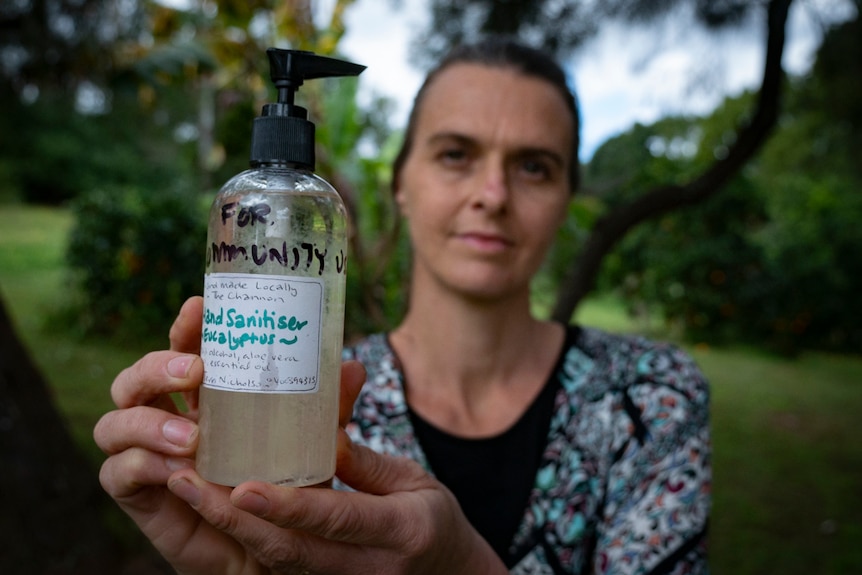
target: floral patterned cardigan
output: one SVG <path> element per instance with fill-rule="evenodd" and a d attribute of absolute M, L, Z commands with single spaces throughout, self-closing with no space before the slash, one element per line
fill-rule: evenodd
<path fill-rule="evenodd" d="M 640 337 L 614 335 L 593 329 L 569 326 L 569 343 L 555 375 L 560 380 L 544 454 L 510 551 L 516 558 L 512 574 L 699 574 L 708 572 L 706 557 L 706 529 L 710 506 L 711 471 L 708 417 L 709 395 L 707 383 L 690 357 L 672 345 L 656 343 Z M 361 360 L 367 371 L 367 381 L 355 405 L 354 418 L 346 430 L 354 441 L 381 453 L 412 458 L 430 470 L 421 446 L 417 443 L 405 399 L 403 373 L 385 335 L 375 334 L 344 350 L 344 358 Z"/>

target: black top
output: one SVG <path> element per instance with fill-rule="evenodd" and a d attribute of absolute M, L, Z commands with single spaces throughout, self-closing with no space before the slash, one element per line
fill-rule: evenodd
<path fill-rule="evenodd" d="M 467 518 L 510 568 L 514 565 L 517 558 L 510 556 L 509 549 L 523 515 L 545 448 L 556 394 L 561 384 L 557 377 L 551 376 L 539 394 L 517 422 L 499 435 L 487 438 L 471 439 L 455 436 L 441 430 L 423 419 L 412 408 L 409 413 L 418 440 L 436 477 L 453 492 Z M 551 374 L 557 374 L 563 357 L 561 351 Z M 568 330 L 563 350 L 570 348 L 569 334 L 577 330 Z"/>

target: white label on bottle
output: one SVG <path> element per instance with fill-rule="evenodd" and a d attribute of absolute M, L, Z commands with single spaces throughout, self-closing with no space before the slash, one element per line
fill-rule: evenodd
<path fill-rule="evenodd" d="M 220 390 L 265 393 L 309 393 L 318 391 L 319 382 L 323 288 L 323 281 L 315 278 L 245 274 L 214 273 L 205 275 L 203 328 L 201 354 L 204 364 L 204 386 Z"/>

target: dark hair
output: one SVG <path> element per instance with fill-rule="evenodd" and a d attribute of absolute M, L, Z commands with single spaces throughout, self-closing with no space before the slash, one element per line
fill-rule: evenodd
<path fill-rule="evenodd" d="M 573 147 L 569 177 L 571 191 L 574 192 L 580 185 L 580 168 L 578 156 L 580 120 L 577 102 L 574 94 L 569 88 L 565 74 L 561 67 L 544 52 L 524 45 L 510 38 L 502 37 L 490 37 L 474 44 L 467 44 L 456 47 L 429 72 L 414 99 L 402 145 L 393 165 L 393 186 L 397 185 L 397 181 L 402 168 L 412 149 L 418 116 L 427 90 L 441 72 L 456 64 L 476 64 L 515 71 L 526 76 L 546 81 L 561 95 L 572 116 L 574 128 L 573 139 Z"/>

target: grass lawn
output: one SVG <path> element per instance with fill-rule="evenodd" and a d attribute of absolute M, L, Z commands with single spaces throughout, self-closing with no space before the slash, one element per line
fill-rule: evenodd
<path fill-rule="evenodd" d="M 714 507 L 711 526 L 712 566 L 714 574 L 862 574 L 862 436 L 856 422 L 862 410 L 862 358 L 809 354 L 795 360 L 778 358 L 753 349 L 688 346 L 713 384 L 712 420 L 714 441 Z M 145 352 L 144 346 L 78 339 L 51 324 L 51 318 L 61 301 L 70 296 L 63 267 L 65 243 L 71 223 L 68 212 L 56 209 L 8 206 L 2 208 L 7 224 L 0 228 L 0 292 L 34 358 L 52 385 L 58 405 L 79 442 L 96 461 L 102 459 L 91 439 L 92 426 L 101 414 L 110 409 L 109 386 L 115 374 Z M 635 329 L 617 303 L 607 298 L 586 303 L 578 312 L 579 321 L 613 330 Z"/>
<path fill-rule="evenodd" d="M 714 508 L 711 541 L 715 573 L 756 573 L 841 574 L 862 573 L 862 434 L 858 431 L 858 415 L 862 410 L 862 363 L 859 359 L 812 354 L 790 362 L 753 351 L 735 350 L 697 350 L 693 353 L 712 382 L 712 423 L 714 442 Z"/>

